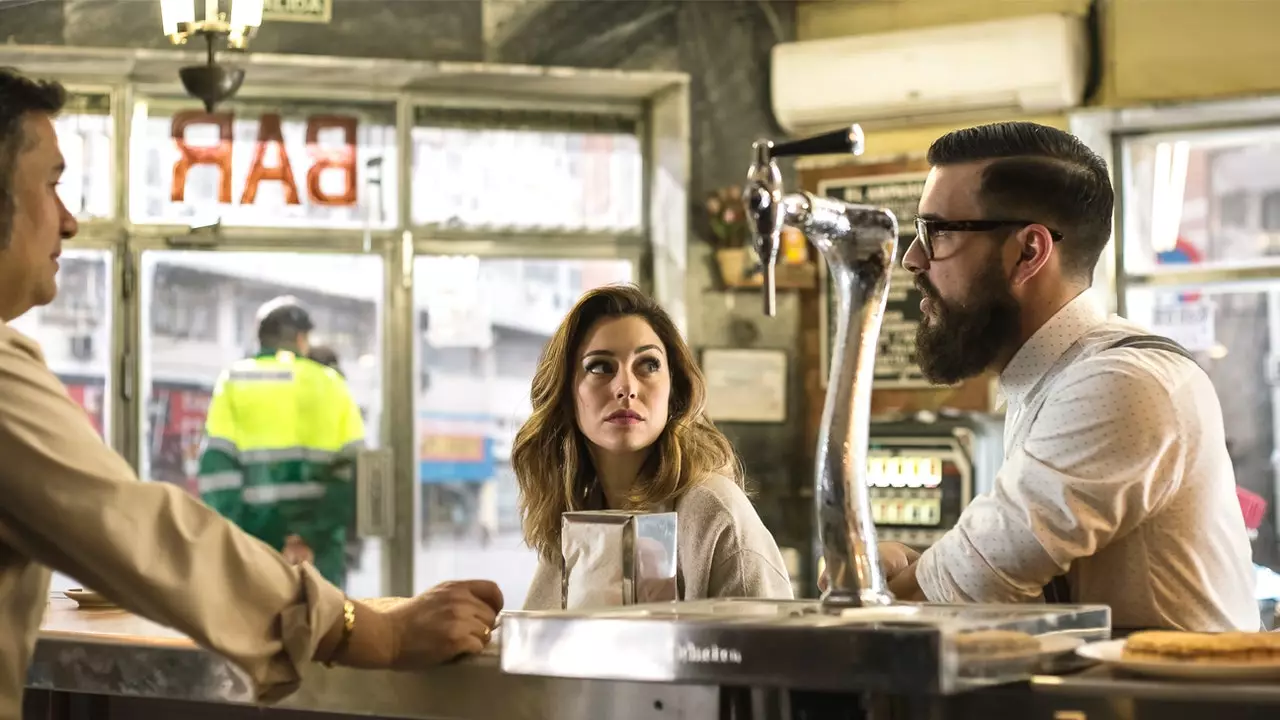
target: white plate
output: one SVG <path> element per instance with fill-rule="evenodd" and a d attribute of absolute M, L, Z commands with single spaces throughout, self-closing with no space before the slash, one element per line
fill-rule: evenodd
<path fill-rule="evenodd" d="M 1101 662 L 1115 668 L 1148 676 L 1185 679 L 1280 679 L 1280 663 L 1257 664 L 1232 664 L 1145 660 L 1136 660 L 1123 657 L 1124 639 L 1118 639 L 1091 643 L 1078 648 L 1076 652 L 1083 657 Z"/>
<path fill-rule="evenodd" d="M 1037 637 L 1040 647 L 1040 654 L 1050 656 L 1062 655 L 1081 648 L 1084 643 L 1082 638 L 1066 634 L 1048 633 Z"/>
<path fill-rule="evenodd" d="M 108 609 L 117 607 L 114 603 L 98 593 L 93 591 L 80 588 L 64 589 L 64 595 L 68 598 L 76 602 L 79 607 L 83 609 Z"/>
<path fill-rule="evenodd" d="M 895 606 L 879 607 L 849 608 L 841 611 L 841 618 L 850 620 L 869 623 L 880 622 L 888 622 L 913 619 L 920 614 L 919 606 L 903 605 L 893 605 Z"/>

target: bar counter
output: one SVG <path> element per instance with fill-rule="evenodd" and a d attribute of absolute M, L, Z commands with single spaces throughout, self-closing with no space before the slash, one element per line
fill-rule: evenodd
<path fill-rule="evenodd" d="M 687 720 L 851 720 L 862 717 L 856 696 L 654 683 L 590 681 L 512 675 L 501 672 L 496 645 L 484 654 L 424 672 L 360 671 L 309 666 L 301 690 L 265 713 L 277 719 L 308 720 L 337 716 L 477 720 L 580 720 L 681 718 Z M 226 660 L 199 648 L 182 634 L 117 610 L 79 610 L 72 601 L 55 597 L 50 603 L 29 674 L 26 718 L 33 720 L 128 720 L 132 718 L 262 718 L 264 711 L 253 704 L 249 680 Z M 1062 676 L 1041 675 L 1023 683 L 943 698 L 879 698 L 872 702 L 875 718 L 1022 718 L 1052 720 L 1090 720 L 1156 718 L 1163 720 L 1270 718 L 1280 715 L 1280 681 L 1248 684 L 1159 681 L 1118 676 L 1101 667 Z"/>
<path fill-rule="evenodd" d="M 309 665 L 300 689 L 276 707 L 285 710 L 393 718 L 570 718 L 595 719 L 623 717 L 615 708 L 674 708 L 684 717 L 715 717 L 717 688 L 634 683 L 604 683 L 502 674 L 496 644 L 483 654 L 425 672 L 365 671 Z M 83 717 L 126 717 L 154 700 L 167 705 L 195 703 L 223 705 L 216 717 L 236 717 L 235 705 L 259 717 L 248 678 L 225 659 L 199 648 L 182 634 L 117 609 L 81 610 L 73 602 L 56 596 L 50 601 L 28 677 L 29 703 L 39 709 L 51 693 L 103 696 L 95 703 L 103 714 L 72 712 Z M 184 708 L 149 717 L 195 717 L 201 709 Z"/>

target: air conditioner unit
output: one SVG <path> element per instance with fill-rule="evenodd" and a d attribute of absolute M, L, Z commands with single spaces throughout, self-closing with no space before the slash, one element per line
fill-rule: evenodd
<path fill-rule="evenodd" d="M 779 126 L 795 136 L 855 122 L 867 125 L 943 123 L 981 116 L 999 119 L 1017 115 L 1058 112 L 1081 103 L 1089 64 L 1086 19 L 1054 13 L 959 25 L 940 26 L 887 33 L 778 44 L 772 50 L 772 105 Z"/>

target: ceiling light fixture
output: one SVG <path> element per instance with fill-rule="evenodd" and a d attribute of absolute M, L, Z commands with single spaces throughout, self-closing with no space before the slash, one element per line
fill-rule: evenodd
<path fill-rule="evenodd" d="M 174 45 L 186 44 L 192 36 L 203 38 L 206 44 L 206 64 L 186 67 L 180 69 L 180 76 L 184 87 L 190 95 L 203 101 L 207 112 L 212 112 L 217 104 L 234 96 L 244 79 L 244 69 L 223 67 L 215 61 L 215 42 L 222 40 L 231 51 L 243 51 L 261 24 L 263 11 L 263 0 L 232 0 L 230 17 L 219 9 L 219 0 L 204 0 L 204 20 L 195 20 L 196 0 L 161 0 L 162 30 Z"/>

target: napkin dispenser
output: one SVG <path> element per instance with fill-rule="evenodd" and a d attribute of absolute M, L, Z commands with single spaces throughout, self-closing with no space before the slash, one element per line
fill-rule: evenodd
<path fill-rule="evenodd" d="M 562 607 L 575 610 L 613 607 L 643 603 L 680 600 L 677 558 L 677 514 L 673 512 L 650 513 L 623 511 L 575 511 L 562 514 Z"/>

